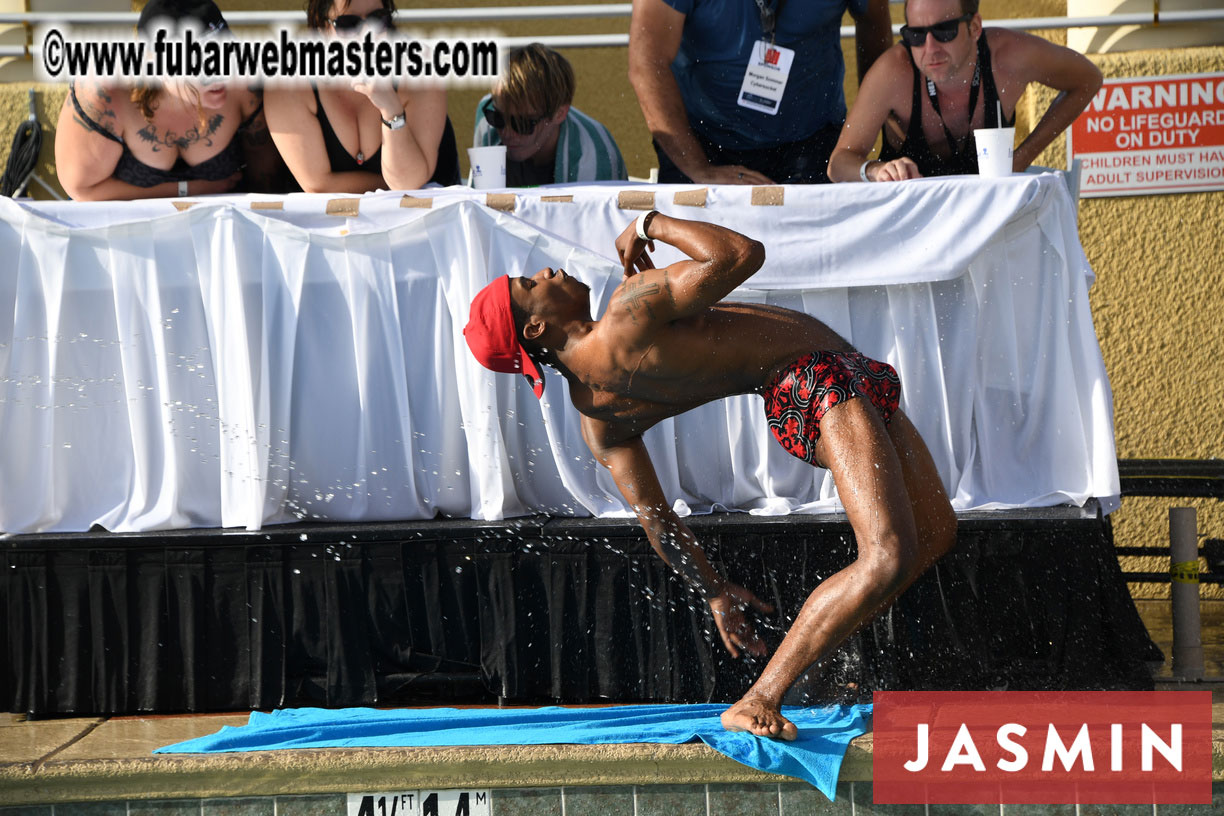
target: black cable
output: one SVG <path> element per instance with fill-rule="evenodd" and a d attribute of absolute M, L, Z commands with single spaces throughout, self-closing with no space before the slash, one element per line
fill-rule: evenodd
<path fill-rule="evenodd" d="M 23 191 L 28 183 L 36 167 L 42 141 L 42 127 L 35 116 L 33 90 L 30 90 L 30 117 L 19 124 L 15 133 L 3 175 L 0 179 L 0 195 L 11 197 Z"/>

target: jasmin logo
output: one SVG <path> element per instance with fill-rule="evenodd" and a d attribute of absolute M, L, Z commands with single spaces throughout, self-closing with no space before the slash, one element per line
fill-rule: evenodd
<path fill-rule="evenodd" d="M 1206 804 L 1211 802 L 1211 693 L 1197 692 L 884 692 L 875 693 L 873 767 L 874 801 L 883 804 L 920 803 L 1062 803 L 1135 804 L 1170 803 Z"/>
<path fill-rule="evenodd" d="M 1089 724 L 1083 724 L 1069 745 L 1065 744 L 1055 724 L 1050 722 L 1044 743 L 1040 771 L 1051 772 L 1057 758 L 1065 771 L 1070 771 L 1079 761 L 1086 772 L 1095 770 Z M 1182 723 L 1170 724 L 1171 743 L 1164 743 L 1146 723 L 1141 723 L 1142 772 L 1153 771 L 1153 753 L 1158 750 L 1176 771 L 1182 771 Z M 1028 728 L 1017 723 L 1007 723 L 995 732 L 996 743 L 1011 758 L 998 760 L 996 767 L 1008 773 L 1021 772 L 1027 767 L 1029 753 L 1021 742 L 1015 740 L 1027 734 Z M 959 765 L 967 765 L 979 772 L 985 772 L 986 768 L 967 724 L 961 723 L 940 768 L 942 772 L 949 772 Z M 917 726 L 917 758 L 903 763 L 906 771 L 919 772 L 928 766 L 930 724 L 920 722 Z M 1123 771 L 1123 723 L 1110 723 L 1110 771 Z"/>

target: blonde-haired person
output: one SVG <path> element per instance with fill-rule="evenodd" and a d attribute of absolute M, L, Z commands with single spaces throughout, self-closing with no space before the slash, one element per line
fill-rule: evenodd
<path fill-rule="evenodd" d="M 620 151 L 607 128 L 572 105 L 576 82 L 572 66 L 561 54 L 538 43 L 509 51 L 501 76 L 490 93 L 478 103 L 473 144 L 477 147 L 504 144 L 507 148 L 507 187 L 523 187 L 554 183 L 627 179 L 627 171 Z"/>
<path fill-rule="evenodd" d="M 242 86 L 175 79 L 162 83 L 144 83 L 135 86 L 103 81 L 83 81 L 71 84 L 56 127 L 55 148 L 58 178 L 65 191 L 75 200 L 124 200 L 224 193 L 233 191 L 280 192 L 282 165 L 267 131 L 260 93 Z M 138 30 L 145 35 L 169 26 L 192 24 L 202 29 L 206 37 L 228 32 L 219 8 L 210 0 L 149 0 L 139 17 Z"/>

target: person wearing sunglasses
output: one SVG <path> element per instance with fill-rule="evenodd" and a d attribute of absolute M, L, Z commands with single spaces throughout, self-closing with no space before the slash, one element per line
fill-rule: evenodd
<path fill-rule="evenodd" d="M 635 0 L 630 23 L 629 76 L 654 143 L 661 182 L 739 184 L 827 182 L 826 165 L 845 117 L 844 61 L 839 28 L 847 11 L 854 20 L 858 78 L 892 44 L 888 0 Z"/>
<path fill-rule="evenodd" d="M 72 83 L 63 105 L 56 130 L 55 147 L 58 177 L 65 191 L 75 200 L 127 200 L 241 192 L 282 192 L 284 167 L 268 135 L 260 90 L 236 84 L 179 78 L 125 85 L 117 82 L 85 80 Z M 228 36 L 229 28 L 213 0 L 150 0 L 140 14 L 136 30 L 147 37 L 163 29 L 174 35 L 181 26 L 193 25 L 201 37 Z"/>
<path fill-rule="evenodd" d="M 893 181 L 941 175 L 977 174 L 977 165 L 973 129 L 1014 126 L 1016 107 L 1027 86 L 1035 82 L 1060 92 L 1014 153 L 1013 171 L 1024 171 L 1059 133 L 1065 130 L 1090 102 L 1102 83 L 1101 71 L 1081 54 L 1024 32 L 983 27 L 976 0 L 907 0 L 901 41 L 871 66 L 829 162 L 828 175 L 834 181 Z M 878 160 L 868 158 L 882 129 L 883 141 Z"/>
<path fill-rule="evenodd" d="M 418 189 L 431 182 L 449 186 L 460 182 L 456 139 L 447 112 L 445 89 L 383 79 L 370 82 L 360 81 L 347 85 L 315 85 L 303 83 L 271 89 L 267 96 L 267 115 L 272 137 L 302 190 L 309 192 L 336 192 L 359 193 L 381 189 Z M 349 37 L 392 30 L 395 8 L 393 0 L 307 0 L 307 25 L 330 36 Z"/>
<path fill-rule="evenodd" d="M 554 183 L 627 179 L 627 171 L 620 151 L 608 128 L 571 105 L 576 85 L 572 66 L 561 54 L 538 43 L 533 44 L 511 50 L 506 56 L 503 70 L 490 95 L 486 95 L 477 106 L 473 145 L 477 147 L 504 144 L 507 149 L 506 161 L 507 187 L 523 187 Z"/>

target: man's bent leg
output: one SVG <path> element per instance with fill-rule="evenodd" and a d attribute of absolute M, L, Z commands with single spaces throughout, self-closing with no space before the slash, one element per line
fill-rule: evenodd
<path fill-rule="evenodd" d="M 898 410 L 888 424 L 888 431 L 902 466 L 903 475 L 917 531 L 917 541 L 920 557 L 920 574 L 956 545 L 957 520 L 933 459 L 923 439 L 908 417 Z"/>
<path fill-rule="evenodd" d="M 814 663 L 828 654 L 912 582 L 946 547 L 942 542 L 954 534 L 954 520 L 930 456 L 912 424 L 899 411 L 893 418 L 896 428 L 887 428 L 874 406 L 867 399 L 855 398 L 830 408 L 821 421 L 823 433 L 817 445 L 818 460 L 830 469 L 858 543 L 858 559 L 823 582 L 811 593 L 802 610 L 762 674 L 745 696 L 721 716 L 725 728 L 748 731 L 763 736 L 796 737 L 795 727 L 779 713 L 785 691 Z M 936 545 L 919 544 L 919 529 L 925 535 L 938 534 Z M 915 506 L 920 506 L 921 529 L 915 520 Z M 928 501 L 947 509 L 927 507 Z M 934 479 L 934 489 L 925 483 Z"/>

